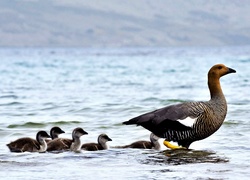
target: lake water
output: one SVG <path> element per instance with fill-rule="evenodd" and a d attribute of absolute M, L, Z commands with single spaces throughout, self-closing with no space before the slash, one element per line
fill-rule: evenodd
<path fill-rule="evenodd" d="M 249 145 L 250 133 L 249 121 L 250 117 L 250 47 L 234 47 L 211 48 L 128 48 L 106 49 L 70 48 L 0 48 L 0 75 L 1 79 L 0 88 L 0 179 L 10 179 L 151 179 L 248 179 L 250 175 L 250 149 Z M 207 86 L 207 73 L 211 66 L 218 63 L 222 63 L 236 70 L 237 74 L 230 74 L 221 78 L 221 84 L 228 103 L 228 113 L 224 123 L 218 131 L 207 139 L 192 143 L 189 151 L 180 150 L 176 151 L 167 150 L 162 146 L 162 151 L 134 149 L 117 149 L 112 146 L 124 145 L 139 140 L 149 140 L 150 132 L 141 127 L 122 125 L 122 122 L 146 112 L 172 104 L 185 101 L 192 101 L 209 100 L 210 96 Z M 110 149 L 96 152 L 89 152 L 83 151 L 79 153 L 68 152 L 58 153 L 11 153 L 6 146 L 6 144 L 20 137 L 34 137 L 39 130 L 49 131 L 52 126 L 60 126 L 66 133 L 60 137 L 71 137 L 72 130 L 76 127 L 81 127 L 90 134 L 81 138 L 82 143 L 95 142 L 99 134 L 105 133 L 114 140 L 109 143 Z"/>

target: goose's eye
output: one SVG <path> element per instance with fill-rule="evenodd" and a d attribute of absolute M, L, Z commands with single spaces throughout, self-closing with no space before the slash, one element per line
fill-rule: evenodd
<path fill-rule="evenodd" d="M 219 66 L 218 69 L 222 69 L 222 66 Z"/>

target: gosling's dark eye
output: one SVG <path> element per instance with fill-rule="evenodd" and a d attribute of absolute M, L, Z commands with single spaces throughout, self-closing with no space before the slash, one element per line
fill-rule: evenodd
<path fill-rule="evenodd" d="M 219 66 L 218 69 L 222 69 L 222 66 Z"/>

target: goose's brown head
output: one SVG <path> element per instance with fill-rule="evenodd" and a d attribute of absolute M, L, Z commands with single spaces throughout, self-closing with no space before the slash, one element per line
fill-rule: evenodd
<path fill-rule="evenodd" d="M 208 73 L 208 77 L 213 78 L 218 78 L 218 79 L 223 76 L 230 73 L 235 73 L 237 72 L 233 69 L 228 67 L 223 64 L 217 64 L 215 65 L 210 69 Z"/>

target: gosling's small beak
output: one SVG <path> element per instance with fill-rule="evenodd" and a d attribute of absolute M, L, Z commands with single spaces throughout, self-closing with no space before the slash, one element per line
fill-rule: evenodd
<path fill-rule="evenodd" d="M 86 134 L 87 136 L 88 133 L 87 132 L 83 130 L 83 134 L 85 135 Z"/>

